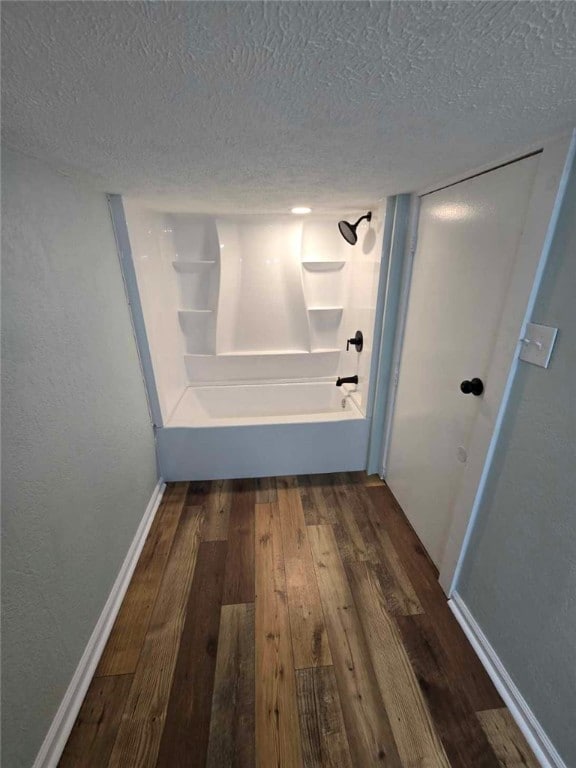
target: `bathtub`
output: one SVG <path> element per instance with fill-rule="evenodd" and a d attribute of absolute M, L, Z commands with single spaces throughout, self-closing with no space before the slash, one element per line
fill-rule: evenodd
<path fill-rule="evenodd" d="M 339 388 L 332 382 L 304 382 L 298 383 L 226 385 L 188 387 L 169 421 L 169 426 L 210 427 L 241 425 L 329 421 L 363 417 L 353 399 L 353 394 L 344 387 Z"/>
<path fill-rule="evenodd" d="M 368 442 L 369 421 L 354 402 L 354 393 L 345 387 L 337 388 L 333 381 L 201 386 L 188 387 L 167 424 L 157 430 L 157 444 L 161 473 L 166 481 L 264 476 L 361 470 L 365 468 Z"/>

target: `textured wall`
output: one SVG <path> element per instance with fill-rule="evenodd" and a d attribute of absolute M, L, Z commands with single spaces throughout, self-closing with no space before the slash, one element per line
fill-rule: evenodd
<path fill-rule="evenodd" d="M 572 175 L 533 320 L 560 329 L 549 370 L 520 363 L 498 450 L 475 530 L 457 588 L 567 765 L 576 766 L 576 527 L 576 260 L 576 168 Z"/>
<path fill-rule="evenodd" d="M 102 609 L 157 480 L 153 438 L 105 196 L 57 174 L 37 161 L 6 150 L 2 158 L 3 227 L 2 232 L 2 356 L 3 628 L 2 713 L 3 719 L 2 764 L 9 768 L 30 768 Z"/>
<path fill-rule="evenodd" d="M 170 211 L 179 203 L 198 211 L 287 211 L 292 205 L 307 204 L 315 209 L 369 208 L 386 195 L 411 190 L 497 159 L 576 122 L 576 2 L 293 2 L 37 2 L 2 2 L 3 120 L 6 138 L 15 146 L 101 177 L 105 191 L 173 195 L 162 200 Z"/>

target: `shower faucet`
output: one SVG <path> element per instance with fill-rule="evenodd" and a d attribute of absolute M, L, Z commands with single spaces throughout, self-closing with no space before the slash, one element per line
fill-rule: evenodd
<path fill-rule="evenodd" d="M 347 339 L 346 346 L 346 351 L 350 351 L 349 350 L 351 344 L 355 346 L 357 352 L 361 352 L 363 348 L 363 335 L 361 330 L 357 330 L 353 338 Z"/>
<path fill-rule="evenodd" d="M 358 385 L 358 377 L 359 376 L 355 375 L 354 376 L 346 377 L 338 377 L 336 382 L 336 386 L 339 387 L 346 383 L 354 384 Z"/>

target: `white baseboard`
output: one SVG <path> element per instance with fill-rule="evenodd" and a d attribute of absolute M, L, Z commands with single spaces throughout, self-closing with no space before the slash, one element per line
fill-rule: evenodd
<path fill-rule="evenodd" d="M 32 768 L 56 768 L 67 741 L 105 646 L 136 566 L 147 536 L 162 498 L 166 486 L 162 478 L 157 483 L 124 561 L 92 634 L 34 763 Z"/>
<path fill-rule="evenodd" d="M 453 592 L 449 601 L 449 605 L 452 611 L 513 717 L 534 753 L 543 768 L 567 768 L 567 767 L 505 668 L 495 651 L 467 607 L 462 598 L 457 592 Z"/>

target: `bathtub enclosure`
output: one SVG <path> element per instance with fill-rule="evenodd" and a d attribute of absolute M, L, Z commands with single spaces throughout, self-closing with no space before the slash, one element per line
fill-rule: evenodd
<path fill-rule="evenodd" d="M 370 423 L 373 340 L 385 220 L 383 210 L 374 210 L 372 221 L 360 224 L 358 244 L 352 247 L 341 238 L 336 225 L 340 218 L 358 218 L 355 211 L 336 212 L 328 216 L 213 216 L 152 210 L 140 201 L 111 196 L 110 203 L 147 386 L 162 476 L 167 480 L 254 476 L 365 469 Z M 361 353 L 345 342 L 361 329 L 365 342 Z M 358 385 L 335 387 L 337 377 L 358 375 Z"/>

